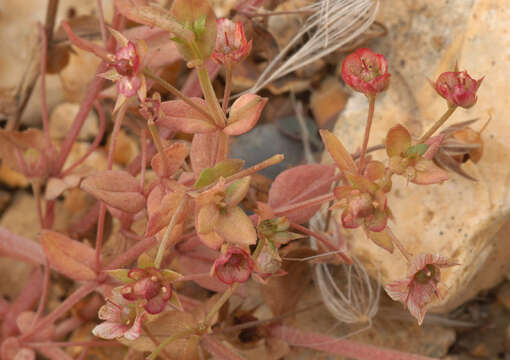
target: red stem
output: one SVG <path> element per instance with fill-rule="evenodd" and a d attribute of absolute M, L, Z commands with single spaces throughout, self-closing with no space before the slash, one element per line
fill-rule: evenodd
<path fill-rule="evenodd" d="M 101 202 L 98 218 L 98 221 L 96 237 L 95 255 L 96 271 L 99 273 L 101 270 L 101 260 L 102 246 L 104 234 L 104 229 L 106 210 L 106 206 L 104 202 Z M 119 110 L 116 116 L 114 127 L 112 133 L 110 140 L 110 145 L 108 154 L 107 165 L 107 169 L 111 170 L 113 166 L 114 154 L 118 136 L 127 107 L 125 104 Z"/>
<path fill-rule="evenodd" d="M 103 43 L 106 48 L 107 42 L 107 36 L 105 23 L 104 19 L 104 15 L 102 3 L 102 0 L 97 0 L 96 6 L 97 6 L 99 22 L 100 26 Z"/>
<path fill-rule="evenodd" d="M 23 335 L 20 339 L 20 341 L 26 341 L 30 339 L 33 335 L 37 334 L 40 330 L 53 323 L 62 316 L 82 299 L 93 291 L 94 291 L 98 284 L 97 282 L 93 281 L 84 284 L 68 297 L 58 306 L 49 314 L 43 318 L 27 333 Z"/>
<path fill-rule="evenodd" d="M 145 129 L 141 129 L 140 131 L 141 133 L 140 138 L 141 136 L 141 162 L 140 183 L 140 188 L 143 192 L 144 188 L 145 178 L 147 159 L 147 138 Z"/>
<path fill-rule="evenodd" d="M 374 113 L 375 105 L 375 95 L 369 97 L 369 110 L 365 130 L 364 138 L 360 154 L 359 166 L 358 170 L 359 174 L 362 174 L 365 164 L 365 158 L 367 151 L 368 144 L 371 127 Z"/>
<path fill-rule="evenodd" d="M 335 199 L 333 192 L 327 194 L 321 195 L 314 198 L 292 204 L 282 207 L 275 209 L 274 211 L 276 216 L 282 216 L 289 212 L 310 207 L 316 206 Z"/>
<path fill-rule="evenodd" d="M 70 152 L 73 145 L 74 144 L 92 106 L 95 101 L 97 96 L 102 89 L 105 80 L 96 75 L 88 87 L 78 112 L 59 153 L 56 163 L 55 173 L 58 174 L 61 170 Z M 118 29 L 122 19 L 122 17 L 117 11 L 114 16 L 113 24 L 113 28 Z M 116 44 L 114 38 L 110 37 L 107 46 L 107 51 L 112 52 Z M 107 62 L 103 61 L 99 66 L 96 74 L 101 73 L 107 70 L 108 66 Z"/>
<path fill-rule="evenodd" d="M 49 289 L 50 283 L 50 268 L 49 263 L 47 257 L 45 258 L 44 267 L 44 279 L 41 297 L 40 300 L 36 314 L 35 318 L 34 316 L 33 324 L 37 323 L 37 322 L 40 318 L 46 306 Z"/>
<path fill-rule="evenodd" d="M 79 341 L 57 342 L 51 342 L 53 341 L 45 342 L 31 342 L 26 344 L 30 346 L 35 348 L 42 347 L 54 347 L 89 346 L 96 346 L 105 347 L 120 346 L 124 346 L 120 343 L 115 341 L 92 340 L 90 341 Z"/>
<path fill-rule="evenodd" d="M 130 263 L 138 257 L 142 253 L 157 244 L 157 239 L 154 237 L 150 237 L 138 242 L 123 253 L 119 255 L 110 263 L 105 267 L 105 270 L 110 270 L 119 268 L 124 266 Z"/>
<path fill-rule="evenodd" d="M 271 328 L 271 335 L 284 341 L 293 346 L 305 347 L 326 352 L 331 354 L 343 356 L 358 360 L 433 360 L 433 358 L 387 349 L 343 339 L 339 339 L 324 335 L 310 332 L 306 332 L 295 328 L 279 325 Z"/>
<path fill-rule="evenodd" d="M 352 265 L 352 260 L 348 257 L 337 247 L 329 241 L 326 237 L 319 233 L 311 230 L 305 227 L 295 223 L 290 222 L 290 226 L 299 231 L 315 238 L 330 250 L 337 252 L 336 254 L 345 262 Z"/>
<path fill-rule="evenodd" d="M 47 105 L 46 88 L 46 77 L 47 59 L 48 43 L 47 38 L 47 34 L 43 26 L 39 23 L 39 29 L 42 42 L 42 46 L 41 65 L 41 113 L 42 117 L 43 129 L 47 146 L 49 150 L 53 150 L 53 145 L 51 141 L 49 126 L 49 118 Z"/>
<path fill-rule="evenodd" d="M 104 111 L 102 107 L 98 101 L 94 101 L 94 106 L 97 111 L 99 119 L 99 128 L 98 133 L 92 144 L 85 154 L 78 160 L 73 164 L 66 169 L 62 171 L 60 177 L 64 177 L 70 174 L 75 168 L 81 164 L 97 149 L 101 142 L 103 138 L 105 131 L 106 123 L 106 119 Z"/>

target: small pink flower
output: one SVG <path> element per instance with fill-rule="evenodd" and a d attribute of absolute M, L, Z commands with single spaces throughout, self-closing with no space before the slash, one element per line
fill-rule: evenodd
<path fill-rule="evenodd" d="M 440 268 L 448 267 L 457 265 L 441 255 L 425 254 L 421 254 L 414 257 L 409 270 L 409 276 L 405 279 L 395 281 L 386 285 L 385 289 L 388 294 L 393 300 L 402 302 L 408 309 L 411 314 L 417 319 L 419 324 L 421 325 L 425 316 L 427 307 L 432 300 L 434 294 L 441 298 L 442 297 L 437 286 L 440 280 Z"/>
<path fill-rule="evenodd" d="M 115 288 L 113 292 L 112 298 L 107 300 L 106 304 L 101 307 L 98 315 L 101 320 L 105 320 L 104 322 L 96 326 L 92 331 L 93 334 L 104 339 L 113 339 L 122 337 L 122 336 L 128 340 L 135 340 L 140 336 L 142 323 L 146 315 L 146 313 L 133 303 L 124 299 L 118 292 L 119 288 Z"/>
<path fill-rule="evenodd" d="M 434 85 L 437 93 L 447 100 L 451 106 L 456 105 L 465 108 L 470 108 L 476 103 L 477 99 L 476 93 L 483 79 L 475 80 L 468 75 L 467 71 L 455 71 L 453 72 L 444 72 L 439 76 Z"/>
<path fill-rule="evenodd" d="M 110 64 L 111 68 L 106 72 L 98 75 L 104 78 L 116 82 L 118 96 L 114 111 L 118 110 L 119 107 L 125 103 L 128 98 L 137 94 L 142 103 L 145 99 L 147 90 L 145 76 L 140 72 L 145 56 L 146 49 L 144 43 L 140 41 L 136 43 L 130 41 L 119 32 L 113 29 L 109 29 L 120 47 L 117 50 L 114 55 L 109 54 Z"/>
<path fill-rule="evenodd" d="M 250 53 L 252 46 L 252 41 L 247 41 L 244 32 L 243 24 L 240 22 L 235 23 L 226 18 L 217 19 L 217 36 L 215 49 L 211 57 L 217 62 L 224 65 L 227 64 L 235 64 L 240 62 Z"/>
<path fill-rule="evenodd" d="M 217 276 L 219 280 L 226 284 L 231 285 L 236 282 L 239 283 L 243 283 L 248 280 L 253 270 L 254 263 L 249 254 L 244 250 L 238 247 L 230 246 L 226 251 L 226 252 L 216 259 L 212 268 L 212 274 Z"/>
<path fill-rule="evenodd" d="M 347 56 L 342 65 L 342 77 L 347 84 L 356 91 L 361 92 L 368 96 L 374 96 L 378 93 L 386 90 L 389 85 L 390 75 L 387 71 L 387 62 L 383 55 L 375 53 L 367 48 L 359 48 L 353 53 Z"/>
<path fill-rule="evenodd" d="M 157 314 L 163 311 L 172 296 L 173 290 L 170 280 L 165 278 L 165 276 L 159 269 L 153 268 L 147 268 L 143 269 L 139 268 L 135 268 L 130 270 L 127 276 L 135 281 L 126 285 L 121 288 L 121 293 L 125 300 L 134 301 L 143 300 L 144 304 L 143 307 L 149 314 Z"/>

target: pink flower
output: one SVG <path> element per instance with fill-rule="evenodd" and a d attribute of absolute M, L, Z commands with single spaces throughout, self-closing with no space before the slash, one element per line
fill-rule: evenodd
<path fill-rule="evenodd" d="M 236 282 L 239 283 L 243 283 L 248 280 L 252 272 L 254 265 L 254 263 L 249 254 L 244 250 L 238 247 L 230 246 L 226 251 L 226 252 L 216 259 L 212 268 L 212 274 L 217 276 L 219 280 L 226 284 L 231 285 Z"/>
<path fill-rule="evenodd" d="M 422 324 L 426 311 L 427 307 L 432 300 L 434 294 L 441 298 L 442 297 L 437 286 L 440 280 L 440 268 L 448 267 L 457 265 L 441 255 L 425 254 L 421 254 L 414 257 L 409 270 L 409 274 L 406 279 L 395 281 L 386 285 L 385 289 L 388 294 L 393 300 L 403 302 L 413 316 L 417 319 L 419 324 Z"/>
<path fill-rule="evenodd" d="M 117 50 L 114 55 L 110 54 L 108 56 L 111 62 L 111 69 L 99 75 L 104 78 L 116 82 L 116 86 L 118 95 L 117 101 L 115 105 L 114 112 L 122 105 L 126 102 L 127 98 L 131 97 L 137 94 L 142 103 L 145 99 L 147 90 L 145 76 L 140 72 L 145 56 L 146 48 L 144 43 L 140 41 L 136 43 L 130 41 L 119 32 L 113 29 L 109 29 L 115 38 L 120 46 Z"/>
<path fill-rule="evenodd" d="M 98 315 L 101 320 L 105 320 L 104 322 L 96 326 L 92 331 L 93 334 L 104 339 L 112 339 L 119 338 L 123 336 L 128 340 L 135 340 L 140 336 L 142 323 L 146 315 L 146 313 L 133 303 L 124 299 L 119 293 L 119 287 L 113 290 L 112 298 L 107 300 L 106 304 L 101 307 Z"/>
<path fill-rule="evenodd" d="M 364 93 L 367 96 L 374 96 L 378 93 L 386 90 L 389 85 L 390 75 L 387 71 L 387 62 L 383 55 L 375 53 L 367 48 L 359 48 L 353 53 L 347 56 L 342 65 L 342 77 L 347 84 L 356 91 Z"/>
<path fill-rule="evenodd" d="M 450 106 L 456 105 L 465 108 L 470 108 L 476 103 L 477 99 L 476 93 L 483 79 L 475 80 L 468 75 L 467 71 L 455 71 L 453 72 L 444 72 L 439 76 L 434 85 L 437 93 L 447 100 Z"/>
<path fill-rule="evenodd" d="M 163 311 L 172 296 L 173 290 L 171 283 L 172 279 L 175 279 L 178 274 L 171 272 L 170 277 L 164 273 L 170 270 L 160 270 L 153 267 L 143 269 L 137 268 L 130 270 L 127 277 L 135 281 L 126 285 L 121 288 L 121 293 L 125 300 L 136 301 L 142 300 L 144 304 L 143 307 L 149 314 L 157 314 Z"/>
<path fill-rule="evenodd" d="M 243 24 L 240 22 L 235 23 L 226 18 L 217 19 L 217 36 L 215 49 L 211 57 L 217 62 L 224 65 L 229 64 L 233 64 L 241 62 L 250 52 L 252 47 L 252 41 L 247 41 L 244 32 Z"/>

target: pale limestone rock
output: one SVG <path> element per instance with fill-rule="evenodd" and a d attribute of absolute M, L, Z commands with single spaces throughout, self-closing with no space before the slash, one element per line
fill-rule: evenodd
<path fill-rule="evenodd" d="M 446 111 L 446 104 L 427 83 L 426 77 L 433 79 L 442 72 L 452 69 L 456 60 L 475 78 L 486 77 L 478 93 L 478 103 L 468 111 L 461 109 L 457 110 L 447 124 L 468 120 L 477 117 L 483 119 L 476 129 L 491 115 L 493 119 L 483 134 L 485 145 L 484 155 L 478 164 L 466 163 L 464 169 L 479 180 L 474 183 L 452 173 L 450 180 L 441 185 L 421 186 L 406 183 L 402 178 L 394 177 L 394 189 L 388 201 L 397 221 L 389 226 L 412 253 L 438 253 L 451 258 L 461 265 L 442 271 L 442 287 L 445 297 L 432 311 L 448 311 L 474 296 L 479 291 L 495 285 L 509 269 L 510 245 L 508 241 L 510 201 L 510 124 L 507 113 L 510 84 L 507 80 L 510 76 L 510 12 L 503 2 L 496 0 L 484 0 L 455 2 L 419 0 L 410 3 L 402 0 L 383 2 L 380 18 L 389 28 L 389 35 L 373 47 L 375 51 L 383 53 L 389 61 L 389 70 L 392 75 L 390 89 L 378 97 L 370 145 L 382 143 L 388 129 L 399 122 L 406 125 L 417 137 Z M 354 232 L 350 240 L 354 253 L 369 269 L 381 271 L 383 284 L 406 276 L 407 268 L 404 258 L 396 252 L 392 255 L 371 243 L 361 232 Z M 355 151 L 361 142 L 368 105 L 363 95 L 355 94 L 349 101 L 346 109 L 339 118 L 335 131 L 350 151 Z M 377 152 L 374 158 L 385 159 L 384 152 Z"/>
<path fill-rule="evenodd" d="M 50 132 L 52 139 L 61 140 L 65 138 L 70 129 L 79 110 L 80 106 L 78 103 L 69 103 L 65 102 L 58 105 L 52 111 L 50 118 Z M 96 114 L 91 110 L 88 115 L 82 128 L 78 136 L 78 140 L 86 140 L 95 138 L 98 132 L 98 119 Z"/>

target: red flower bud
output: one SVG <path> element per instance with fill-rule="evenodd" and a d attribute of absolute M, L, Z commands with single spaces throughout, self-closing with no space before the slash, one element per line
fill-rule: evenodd
<path fill-rule="evenodd" d="M 342 77 L 347 84 L 356 91 L 361 92 L 368 96 L 374 96 L 378 93 L 386 90 L 389 85 L 390 75 L 387 71 L 387 62 L 383 55 L 375 53 L 369 49 L 365 48 L 360 48 L 346 58 L 342 65 Z"/>
<path fill-rule="evenodd" d="M 243 24 L 240 22 L 235 23 L 230 20 L 225 18 L 217 19 L 217 36 L 215 49 L 211 57 L 217 62 L 224 65 L 228 63 L 239 63 L 250 53 L 252 46 L 252 41 L 247 41 L 244 32 Z"/>
<path fill-rule="evenodd" d="M 464 108 L 468 108 L 472 106 L 476 103 L 477 99 L 476 93 L 483 79 L 475 80 L 468 75 L 467 71 L 456 71 L 452 72 L 445 72 L 441 74 L 435 82 L 434 86 L 439 95 L 440 95 L 448 101 L 450 105 L 456 105 Z"/>

